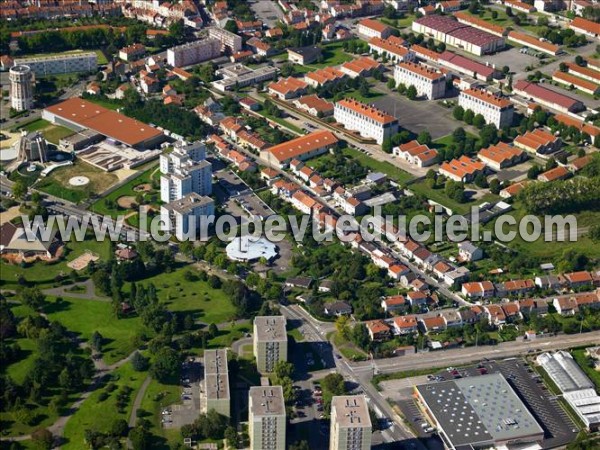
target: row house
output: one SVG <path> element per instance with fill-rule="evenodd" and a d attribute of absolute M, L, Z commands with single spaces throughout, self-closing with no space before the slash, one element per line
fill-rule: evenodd
<path fill-rule="evenodd" d="M 359 34 L 368 38 L 376 37 L 382 39 L 386 39 L 392 35 L 393 28 L 377 20 L 368 18 L 360 21 L 359 20 L 357 29 Z"/>
<path fill-rule="evenodd" d="M 535 289 L 535 285 L 533 280 L 529 279 L 523 280 L 513 280 L 500 283 L 496 283 L 495 287 L 496 289 L 496 294 L 498 297 L 511 296 L 522 296 L 527 294 L 531 292 Z"/>
<path fill-rule="evenodd" d="M 527 158 L 527 154 L 523 150 L 502 142 L 480 150 L 477 157 L 490 168 L 498 172 L 501 170 L 523 162 Z"/>
<path fill-rule="evenodd" d="M 542 156 L 549 155 L 559 150 L 562 143 L 560 138 L 542 129 L 538 128 L 527 132 L 523 135 L 518 136 L 514 139 L 513 144 L 518 147 L 528 152 Z"/>
<path fill-rule="evenodd" d="M 540 316 L 542 316 L 548 313 L 548 301 L 545 299 L 536 299 L 530 298 L 526 299 L 518 300 L 519 310 L 523 317 L 528 317 L 534 313 Z"/>
<path fill-rule="evenodd" d="M 445 162 L 439 167 L 439 174 L 458 182 L 470 183 L 480 174 L 486 175 L 486 166 L 481 162 L 463 155 L 458 159 L 454 159 L 449 162 Z"/>
<path fill-rule="evenodd" d="M 471 282 L 463 283 L 461 288 L 461 292 L 465 297 L 470 298 L 489 298 L 494 296 L 495 292 L 495 288 L 492 282 L 488 281 L 482 281 L 480 282 Z"/>
<path fill-rule="evenodd" d="M 566 282 L 565 278 L 561 276 L 548 275 L 546 276 L 539 276 L 535 277 L 534 282 L 536 286 L 543 290 L 557 290 L 561 288 Z"/>
<path fill-rule="evenodd" d="M 440 332 L 446 330 L 447 326 L 445 318 L 442 316 L 437 315 L 433 316 L 420 317 L 418 320 L 423 333 L 427 334 L 431 332 Z"/>
<path fill-rule="evenodd" d="M 600 301 L 599 297 L 600 291 L 596 289 L 596 291 L 581 293 L 570 295 L 561 296 L 553 299 L 553 305 L 557 312 L 562 315 L 574 315 L 579 312 L 580 308 L 583 307 L 596 309 L 600 309 Z"/>
<path fill-rule="evenodd" d="M 438 152 L 434 149 L 430 149 L 427 145 L 421 144 L 418 141 L 414 140 L 394 148 L 393 149 L 393 154 L 401 158 L 411 164 L 423 168 L 435 164 L 438 160 Z"/>
<path fill-rule="evenodd" d="M 568 284 L 572 288 L 580 288 L 586 286 L 591 286 L 595 283 L 591 273 L 586 271 L 578 271 L 580 272 L 575 272 L 564 274 L 564 276 Z"/>
<path fill-rule="evenodd" d="M 493 325 L 498 326 L 506 323 L 507 319 L 506 315 L 503 309 L 500 305 L 496 304 L 485 305 L 484 309 L 487 317 L 488 322 Z"/>
<path fill-rule="evenodd" d="M 559 166 L 544 172 L 537 177 L 538 181 L 545 182 L 550 182 L 554 181 L 563 180 L 571 176 L 571 172 L 564 166 Z"/>

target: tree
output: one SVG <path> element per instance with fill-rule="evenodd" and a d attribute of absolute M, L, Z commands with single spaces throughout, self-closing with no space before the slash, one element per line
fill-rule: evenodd
<path fill-rule="evenodd" d="M 505 12 L 508 17 L 512 17 L 513 16 L 513 12 L 511 7 L 506 7 Z"/>
<path fill-rule="evenodd" d="M 488 187 L 488 183 L 486 178 L 484 174 L 483 176 L 483 173 L 479 173 L 475 178 L 474 180 L 474 184 L 481 188 L 485 188 Z"/>
<path fill-rule="evenodd" d="M 118 418 L 120 419 L 115 419 L 111 425 L 110 432 L 111 435 L 117 437 L 122 437 L 127 435 L 129 428 L 128 424 L 126 420 L 122 418 Z"/>
<path fill-rule="evenodd" d="M 600 242 L 600 224 L 595 224 L 590 226 L 588 234 L 589 238 L 594 242 Z"/>
<path fill-rule="evenodd" d="M 489 184 L 490 192 L 493 194 L 498 195 L 501 189 L 499 180 L 496 178 L 495 178 L 491 180 Z"/>
<path fill-rule="evenodd" d="M 396 83 L 393 77 L 389 77 L 387 81 L 387 85 L 388 89 L 392 90 L 396 87 Z"/>
<path fill-rule="evenodd" d="M 238 29 L 237 24 L 235 20 L 228 20 L 225 25 L 224 28 L 225 30 L 230 32 L 236 34 L 238 33 Z"/>
<path fill-rule="evenodd" d="M 382 143 L 382 150 L 387 153 L 391 153 L 393 148 L 393 144 L 391 139 L 389 138 L 385 138 Z"/>
<path fill-rule="evenodd" d="M 350 329 L 349 324 L 350 320 L 348 316 L 342 315 L 336 319 L 335 324 L 336 330 L 338 334 L 342 339 L 347 340 L 350 338 Z"/>
<path fill-rule="evenodd" d="M 417 140 L 420 144 L 425 145 L 430 145 L 432 142 L 432 138 L 430 134 L 427 130 L 422 130 L 417 137 Z"/>
<path fill-rule="evenodd" d="M 464 112 L 463 118 L 464 122 L 470 125 L 473 124 L 474 114 L 472 110 L 468 109 Z"/>
<path fill-rule="evenodd" d="M 134 450 L 145 450 L 149 449 L 151 445 L 149 432 L 145 428 L 138 426 L 139 427 L 132 428 L 129 432 L 128 437 L 131 443 Z"/>
<path fill-rule="evenodd" d="M 411 84 L 407 89 L 406 94 L 407 98 L 411 100 L 415 100 L 418 94 L 415 86 Z"/>
<path fill-rule="evenodd" d="M 557 167 L 558 165 L 558 164 L 554 157 L 550 157 L 546 163 L 545 167 L 545 171 L 548 171 Z"/>
<path fill-rule="evenodd" d="M 481 129 L 485 124 L 485 119 L 482 114 L 478 114 L 474 116 L 473 121 L 473 125 L 478 128 Z"/>
<path fill-rule="evenodd" d="M 279 379 L 287 378 L 291 378 L 294 371 L 294 367 L 292 363 L 285 361 L 278 361 L 274 367 L 274 372 L 275 376 Z"/>
<path fill-rule="evenodd" d="M 180 360 L 178 353 L 171 348 L 167 347 L 159 350 L 155 356 L 151 369 L 151 373 L 153 377 L 162 382 L 164 382 L 175 377 L 178 373 Z"/>
<path fill-rule="evenodd" d="M 46 300 L 45 296 L 38 287 L 31 287 L 33 288 L 23 287 L 18 293 L 17 297 L 20 302 L 33 309 L 36 310 L 42 307 Z"/>
<path fill-rule="evenodd" d="M 466 133 L 464 129 L 465 128 L 459 127 L 453 131 L 452 137 L 454 142 L 457 143 L 464 143 L 464 142 L 466 138 Z"/>
<path fill-rule="evenodd" d="M 542 171 L 540 167 L 539 166 L 534 164 L 529 169 L 527 173 L 527 178 L 530 179 L 536 179 L 537 177 L 541 172 Z"/>
<path fill-rule="evenodd" d="M 498 12 L 494 10 L 492 10 L 491 15 L 492 19 L 494 19 L 494 20 L 498 18 Z"/>
<path fill-rule="evenodd" d="M 142 372 L 148 370 L 149 364 L 149 360 L 138 352 L 136 351 L 133 355 L 131 361 L 133 369 L 138 372 Z"/>
<path fill-rule="evenodd" d="M 386 6 L 383 11 L 383 16 L 386 18 L 391 20 L 395 19 L 396 15 L 396 9 L 391 5 L 386 5 Z"/>
<path fill-rule="evenodd" d="M 290 445 L 289 448 L 289 450 L 310 450 L 310 446 L 308 442 L 309 441 L 303 440 Z"/>
<path fill-rule="evenodd" d="M 227 441 L 228 446 L 232 448 L 238 448 L 240 444 L 239 440 L 240 441 L 238 433 L 236 429 L 232 426 L 228 426 L 225 430 L 224 435 L 224 437 Z"/>
<path fill-rule="evenodd" d="M 338 373 L 332 373 L 334 374 L 329 374 L 322 379 L 321 384 L 322 388 L 333 395 L 342 395 L 346 393 L 345 382 L 343 376 Z"/>
<path fill-rule="evenodd" d="M 33 432 L 31 436 L 31 440 L 33 441 L 36 448 L 40 450 L 49 450 L 53 447 L 54 441 L 54 437 L 52 433 L 48 430 L 44 428 L 40 428 Z"/>
<path fill-rule="evenodd" d="M 210 323 L 208 329 L 208 333 L 211 338 L 218 336 L 218 328 L 216 324 L 214 323 Z"/>
<path fill-rule="evenodd" d="M 12 189 L 13 194 L 15 198 L 20 200 L 24 200 L 27 194 L 28 189 L 27 185 L 23 179 L 19 178 L 14 182 Z"/>
<path fill-rule="evenodd" d="M 462 121 L 464 117 L 464 114 L 465 112 L 463 107 L 459 105 L 458 105 L 454 108 L 453 113 L 453 117 L 457 120 Z"/>
<path fill-rule="evenodd" d="M 90 340 L 91 346 L 95 351 L 100 352 L 102 351 L 103 336 L 97 331 L 95 331 L 92 335 Z"/>

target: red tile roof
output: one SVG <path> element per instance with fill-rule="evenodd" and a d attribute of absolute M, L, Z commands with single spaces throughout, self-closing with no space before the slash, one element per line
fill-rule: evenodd
<path fill-rule="evenodd" d="M 534 98 L 538 98 L 548 102 L 553 103 L 567 109 L 570 109 L 578 103 L 580 103 L 579 101 L 563 94 L 558 93 L 552 90 L 539 85 L 540 84 L 533 83 L 523 80 L 519 80 L 514 86 L 514 90 L 522 91 Z"/>
<path fill-rule="evenodd" d="M 354 111 L 360 115 L 367 117 L 381 124 L 386 124 L 398 121 L 396 118 L 378 109 L 365 104 L 353 99 L 347 98 L 341 100 L 336 103 L 339 105 Z"/>
<path fill-rule="evenodd" d="M 488 91 L 481 89 L 472 88 L 462 91 L 461 90 L 461 95 L 465 95 L 476 98 L 490 105 L 496 106 L 498 108 L 508 108 L 513 104 L 506 98 L 497 96 Z"/>
<path fill-rule="evenodd" d="M 332 132 L 325 130 L 320 130 L 291 140 L 274 146 L 268 149 L 268 150 L 277 160 L 282 161 L 299 156 L 326 146 L 333 146 L 339 141 Z"/>

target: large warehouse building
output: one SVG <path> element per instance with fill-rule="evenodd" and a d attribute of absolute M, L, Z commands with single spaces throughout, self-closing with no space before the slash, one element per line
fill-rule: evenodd
<path fill-rule="evenodd" d="M 80 132 L 89 129 L 93 130 L 115 141 L 137 149 L 148 149 L 154 147 L 166 138 L 160 130 L 119 113 L 80 98 L 71 98 L 42 110 L 42 118 L 54 124 L 64 126 L 75 131 Z"/>
<path fill-rule="evenodd" d="M 593 382 L 586 375 L 573 358 L 570 353 L 563 351 L 559 351 L 554 353 L 545 353 L 541 354 L 537 357 L 537 361 L 548 374 L 559 389 L 563 393 L 563 397 L 589 429 L 593 430 L 600 428 L 600 397 L 595 391 Z"/>
<path fill-rule="evenodd" d="M 502 375 L 496 372 L 492 374 L 416 386 L 416 394 L 427 415 L 436 425 L 446 447 L 450 449 L 480 449 L 511 444 L 537 443 L 543 439 L 544 431 Z"/>

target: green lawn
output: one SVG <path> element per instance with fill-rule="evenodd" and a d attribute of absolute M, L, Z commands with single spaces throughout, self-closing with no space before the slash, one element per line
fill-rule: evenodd
<path fill-rule="evenodd" d="M 179 430 L 166 430 L 161 427 L 161 410 L 167 406 L 180 403 L 180 387 L 177 385 L 169 385 L 163 384 L 153 378 L 147 388 L 140 407 L 143 410 L 145 419 L 149 420 L 152 425 L 151 430 L 153 436 L 152 449 L 170 449 L 169 445 L 172 445 L 179 441 L 181 437 Z"/>
<path fill-rule="evenodd" d="M 26 356 L 26 357 L 10 365 L 6 369 L 6 373 L 18 384 L 22 384 L 26 376 L 31 369 L 37 353 L 37 345 L 32 339 L 22 338 L 16 340 L 22 351 Z"/>
<path fill-rule="evenodd" d="M 79 242 L 73 240 L 66 245 L 69 251 L 65 259 L 53 264 L 49 264 L 39 261 L 25 268 L 0 261 L 0 285 L 4 288 L 12 288 L 16 287 L 18 276 L 23 275 L 28 282 L 39 285 L 41 287 L 52 287 L 55 283 L 55 276 L 62 274 L 67 275 L 72 271 L 66 264 L 88 250 L 99 255 L 101 259 L 108 259 L 110 250 L 110 244 L 109 240 L 101 241 L 90 240 Z"/>
<path fill-rule="evenodd" d="M 375 99 L 384 95 L 383 93 L 377 92 L 371 90 L 366 96 L 361 94 L 358 90 L 350 90 L 344 92 L 339 95 L 340 99 L 343 98 L 352 98 L 361 102 L 369 104 Z"/>
<path fill-rule="evenodd" d="M 115 379 L 114 384 L 118 387 L 104 401 L 100 401 L 100 395 L 108 390 L 104 387 L 93 392 L 69 420 L 65 426 L 64 435 L 67 442 L 60 448 L 64 450 L 79 450 L 86 447 L 84 443 L 84 433 L 87 428 L 107 433 L 115 420 L 120 418 L 128 420 L 136 394 L 146 376 L 146 372 L 135 372 L 132 368 L 130 363 L 127 363 L 112 373 Z M 129 396 L 127 404 L 123 411 L 118 411 L 116 398 L 119 391 L 124 385 L 132 389 Z"/>
<path fill-rule="evenodd" d="M 464 214 L 468 212 L 471 204 L 465 203 L 459 203 L 445 195 L 443 188 L 437 189 L 432 189 L 428 187 L 425 181 L 420 181 L 409 185 L 409 189 L 414 192 L 419 194 L 450 209 L 455 213 Z"/>
<path fill-rule="evenodd" d="M 60 303 L 51 303 L 44 310 L 50 320 L 55 320 L 61 323 L 67 328 L 88 341 L 92 334 L 97 330 L 105 339 L 103 346 L 103 359 L 109 364 L 119 361 L 136 350 L 132 337 L 143 331 L 144 327 L 139 316 L 117 319 L 113 313 L 111 303 L 98 301 L 79 299 L 64 298 Z"/>
<path fill-rule="evenodd" d="M 62 138 L 74 134 L 73 131 L 65 127 L 51 124 L 50 122 L 40 118 L 29 122 L 18 127 L 18 129 L 30 132 L 35 131 L 41 131 L 41 132 L 45 139 L 52 143 L 57 145 Z"/>
<path fill-rule="evenodd" d="M 139 176 L 131 180 L 105 197 L 99 199 L 91 205 L 90 209 L 94 212 L 103 215 L 108 215 L 114 218 L 121 214 L 123 214 L 128 210 L 118 207 L 114 208 L 106 206 L 106 198 L 111 202 L 116 202 L 119 197 L 126 196 L 134 196 L 138 193 L 133 190 L 137 185 L 152 182 L 152 175 L 157 169 L 156 163 L 152 162 L 149 166 L 145 166 L 145 170 L 140 170 Z"/>
<path fill-rule="evenodd" d="M 305 66 L 310 68 L 315 69 L 339 65 L 355 58 L 351 55 L 345 52 L 343 48 L 343 42 L 334 42 L 328 44 L 322 45 L 322 51 L 323 61 L 319 63 L 312 64 Z"/>
<path fill-rule="evenodd" d="M 373 171 L 378 171 L 386 174 L 391 179 L 400 184 L 404 184 L 413 179 L 412 175 L 398 168 L 387 162 L 378 161 L 363 153 L 353 148 L 345 148 L 343 151 L 345 155 L 349 156 L 356 160 Z"/>
<path fill-rule="evenodd" d="M 381 22 L 396 28 L 400 29 L 409 27 L 413 24 L 411 23 L 417 18 L 413 15 L 408 14 L 401 18 L 397 19 L 392 19 L 380 18 Z"/>
<path fill-rule="evenodd" d="M 194 268 L 186 267 L 168 273 L 164 273 L 139 282 L 143 284 L 153 283 L 157 290 L 158 298 L 165 303 L 170 311 L 177 312 L 188 312 L 194 315 L 195 319 L 208 324 L 213 323 L 220 323 L 228 321 L 234 316 L 235 310 L 230 300 L 222 290 L 211 288 L 206 282 L 197 280 L 192 282 L 184 280 L 184 271 L 189 270 L 194 272 Z"/>
<path fill-rule="evenodd" d="M 339 352 L 346 358 L 355 361 L 362 361 L 367 359 L 367 355 L 364 351 L 357 347 L 351 342 L 347 340 L 342 339 L 337 332 L 332 332 L 328 339 L 333 340 L 333 343 Z"/>
<path fill-rule="evenodd" d="M 94 96 L 90 96 L 86 98 L 86 100 L 111 110 L 115 110 L 123 106 L 121 102 L 118 100 L 108 100 L 105 98 Z"/>

